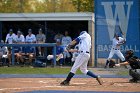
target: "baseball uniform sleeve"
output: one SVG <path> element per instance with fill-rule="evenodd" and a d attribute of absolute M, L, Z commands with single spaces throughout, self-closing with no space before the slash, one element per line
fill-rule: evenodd
<path fill-rule="evenodd" d="M 28 36 L 26 36 L 25 41 L 26 42 L 28 42 Z"/>
<path fill-rule="evenodd" d="M 83 39 L 86 38 L 86 34 L 85 33 L 81 35 L 74 40 L 77 42 L 78 42 Z"/>
<path fill-rule="evenodd" d="M 25 42 L 25 38 L 22 34 L 22 42 Z"/>
<path fill-rule="evenodd" d="M 46 37 L 43 33 L 43 41 L 45 44 L 46 38 Z"/>
<path fill-rule="evenodd" d="M 9 37 L 9 34 L 7 34 L 5 42 L 7 42 Z"/>
<path fill-rule="evenodd" d="M 81 40 L 85 38 L 86 38 L 86 33 L 85 33 L 81 35 L 77 38 L 80 38 Z"/>
<path fill-rule="evenodd" d="M 73 41 L 72 40 L 71 36 L 70 38 L 69 36 L 69 42 Z"/>
<path fill-rule="evenodd" d="M 34 34 L 33 37 L 33 41 L 36 41 L 36 38 Z"/>

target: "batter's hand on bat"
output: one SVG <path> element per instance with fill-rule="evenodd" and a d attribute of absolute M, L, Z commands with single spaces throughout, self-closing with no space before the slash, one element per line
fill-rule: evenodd
<path fill-rule="evenodd" d="M 71 49 L 67 52 L 78 52 L 78 50 L 76 49 Z"/>
<path fill-rule="evenodd" d="M 72 47 L 73 46 L 69 44 L 68 46 L 67 44 L 66 50 L 69 51 Z"/>

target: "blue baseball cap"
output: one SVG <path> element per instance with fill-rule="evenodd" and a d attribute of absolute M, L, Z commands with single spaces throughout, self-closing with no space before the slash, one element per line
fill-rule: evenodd
<path fill-rule="evenodd" d="M 3 39 L 2 41 L 1 39 L 1 43 L 4 43 Z"/>
<path fill-rule="evenodd" d="M 61 42 L 60 39 L 57 39 L 56 42 Z"/>
<path fill-rule="evenodd" d="M 42 32 L 42 31 L 41 27 L 38 31 Z"/>
<path fill-rule="evenodd" d="M 9 32 L 13 32 L 13 29 L 9 29 Z"/>
<path fill-rule="evenodd" d="M 21 34 L 21 31 L 17 31 L 17 34 Z"/>
<path fill-rule="evenodd" d="M 28 33 L 33 31 L 32 30 L 32 29 L 28 29 Z"/>

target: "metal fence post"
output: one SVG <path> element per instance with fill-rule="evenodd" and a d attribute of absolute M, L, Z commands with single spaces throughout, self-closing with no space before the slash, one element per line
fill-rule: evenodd
<path fill-rule="evenodd" d="M 12 65 L 16 64 L 15 63 L 14 51 L 14 47 L 12 47 Z"/>
<path fill-rule="evenodd" d="M 54 45 L 53 50 L 54 60 L 53 58 L 54 66 L 56 66 L 56 45 Z"/>
<path fill-rule="evenodd" d="M 2 39 L 2 22 L 0 20 L 0 43 Z"/>

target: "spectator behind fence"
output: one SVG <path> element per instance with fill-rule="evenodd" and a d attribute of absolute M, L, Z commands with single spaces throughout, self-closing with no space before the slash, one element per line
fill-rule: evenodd
<path fill-rule="evenodd" d="M 22 53 L 23 55 L 22 47 L 14 47 L 16 59 L 18 64 L 19 63 L 24 64 L 23 56 Z M 17 34 L 14 41 L 16 44 L 21 44 L 25 43 L 25 38 L 22 33 L 21 31 L 17 31 Z"/>
<path fill-rule="evenodd" d="M 55 36 L 54 39 L 56 41 L 59 39 L 61 41 L 63 36 L 62 33 L 61 35 L 59 31 Z"/>
<path fill-rule="evenodd" d="M 61 47 L 61 42 L 58 38 L 56 41 L 56 61 L 59 62 L 59 65 L 62 66 L 63 60 L 63 54 L 64 50 L 62 46 Z M 47 58 L 49 60 L 51 60 L 55 57 L 52 55 L 48 55 Z M 52 65 L 53 65 L 53 64 L 52 63 Z"/>
<path fill-rule="evenodd" d="M 64 54 L 64 58 L 68 58 L 67 62 L 68 61 L 72 61 L 70 59 L 71 56 L 70 53 L 66 51 L 66 47 L 72 40 L 70 36 L 69 35 L 68 31 L 65 31 L 65 36 L 62 37 L 62 42 L 61 42 L 63 47 L 65 51 Z"/>
<path fill-rule="evenodd" d="M 17 34 L 14 39 L 14 43 L 20 44 L 25 43 L 25 38 L 21 31 L 17 31 Z"/>
<path fill-rule="evenodd" d="M 24 50 L 24 55 L 29 58 L 29 63 L 32 64 L 32 59 L 34 58 L 35 54 L 35 47 L 27 46 L 28 47 L 24 47 L 23 52 Z M 25 42 L 31 44 L 32 43 L 36 43 L 36 38 L 34 34 L 32 34 L 32 29 L 28 29 L 28 35 L 26 37 Z"/>
<path fill-rule="evenodd" d="M 24 55 L 25 59 L 27 58 L 28 59 L 29 58 L 28 62 L 31 66 L 33 62 L 33 58 L 35 57 L 35 51 L 36 51 L 34 47 L 24 47 L 23 50 L 24 54 L 23 52 L 23 57 Z"/>
<path fill-rule="evenodd" d="M 28 43 L 36 43 L 36 38 L 34 34 L 32 34 L 32 29 L 28 29 L 28 35 L 26 37 L 25 42 Z"/>
<path fill-rule="evenodd" d="M 9 32 L 6 36 L 6 38 L 5 43 L 12 44 L 14 41 L 15 36 L 17 36 L 13 33 L 13 29 L 9 29 Z M 8 47 L 8 56 L 9 64 L 11 64 L 11 47 Z"/>
<path fill-rule="evenodd" d="M 8 35 L 7 33 L 5 43 L 7 43 L 12 44 L 16 35 L 13 33 L 13 29 L 10 29 Z"/>
<path fill-rule="evenodd" d="M 8 50 L 6 46 L 2 46 L 1 48 L 0 46 L 0 60 L 3 64 L 3 62 L 2 58 L 7 58 L 8 56 Z M 4 43 L 3 39 L 2 41 L 1 39 L 1 43 Z"/>
<path fill-rule="evenodd" d="M 37 43 L 45 43 L 46 39 L 46 37 L 44 33 L 43 35 L 42 29 L 39 29 L 38 33 L 36 37 Z M 38 47 L 39 54 L 40 56 L 44 55 L 43 52 L 44 48 L 42 47 Z"/>

